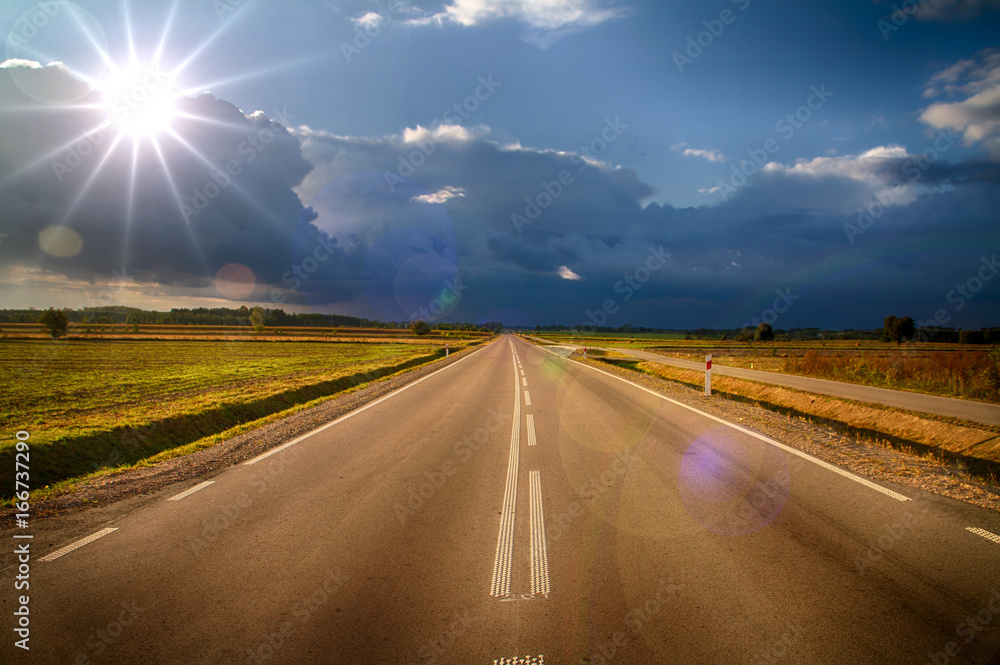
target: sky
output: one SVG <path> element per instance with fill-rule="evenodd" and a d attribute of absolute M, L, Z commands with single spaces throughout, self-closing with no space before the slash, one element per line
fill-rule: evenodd
<path fill-rule="evenodd" d="M 674 2 L 635 0 L 310 0 L 6 1 L 0 7 L 0 35 L 6 35 L 0 78 L 0 308 L 130 306 L 153 309 L 258 305 L 300 312 L 329 312 L 396 321 L 635 326 L 674 328 L 735 328 L 767 321 L 776 327 L 874 328 L 889 314 L 962 329 L 1000 324 L 1000 0 L 861 1 L 741 0 Z"/>

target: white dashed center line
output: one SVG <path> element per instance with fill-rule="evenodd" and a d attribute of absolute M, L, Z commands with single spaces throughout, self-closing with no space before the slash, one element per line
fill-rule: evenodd
<path fill-rule="evenodd" d="M 527 432 L 528 446 L 535 446 L 537 442 L 536 441 L 534 422 L 532 413 L 526 416 L 527 424 Z"/>
<path fill-rule="evenodd" d="M 524 392 L 525 406 L 531 406 L 531 403 L 530 394 L 526 389 Z"/>

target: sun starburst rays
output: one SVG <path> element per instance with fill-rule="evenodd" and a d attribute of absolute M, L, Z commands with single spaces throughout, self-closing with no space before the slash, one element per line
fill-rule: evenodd
<path fill-rule="evenodd" d="M 78 43 L 94 52 L 89 72 L 67 65 L 67 73 L 90 87 L 88 97 L 59 103 L 31 104 L 31 112 L 56 112 L 81 113 L 88 119 L 71 140 L 43 148 L 44 155 L 0 178 L 0 185 L 14 180 L 27 173 L 51 165 L 57 178 L 68 188 L 61 225 L 72 226 L 101 181 L 110 185 L 109 177 L 122 181 L 123 265 L 129 265 L 129 243 L 135 224 L 140 223 L 147 209 L 142 200 L 158 190 L 149 177 L 161 177 L 162 193 L 169 192 L 196 255 L 207 275 L 214 274 L 207 265 L 191 210 L 191 171 L 183 165 L 194 160 L 205 167 L 206 178 L 221 166 L 201 151 L 190 133 L 198 124 L 234 133 L 255 131 L 251 123 L 231 122 L 202 113 L 192 97 L 213 87 L 264 75 L 291 66 L 287 64 L 273 65 L 264 70 L 224 77 L 216 84 L 197 84 L 189 74 L 195 64 L 235 21 L 228 20 L 180 58 L 170 58 L 171 31 L 179 4 L 175 0 L 168 9 L 157 39 L 141 40 L 135 31 L 127 0 L 122 0 L 125 58 L 113 58 L 101 28 L 93 26 L 93 18 L 70 14 L 79 32 Z M 237 182 L 229 181 L 226 186 L 272 224 L 279 220 Z M 26 111 L 25 107 L 0 108 L 0 113 Z M 58 60 L 38 52 L 39 63 Z M 150 44 L 150 50 L 143 50 L 142 44 Z"/>

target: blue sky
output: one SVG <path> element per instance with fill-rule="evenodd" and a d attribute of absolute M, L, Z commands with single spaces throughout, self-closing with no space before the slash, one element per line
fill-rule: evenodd
<path fill-rule="evenodd" d="M 1000 1 L 926 0 L 918 3 L 733 0 L 677 3 L 576 0 L 327 1 L 81 2 L 6 2 L 0 10 L 7 59 L 0 71 L 0 307 L 126 305 L 155 308 L 252 304 L 398 320 L 503 320 L 510 324 L 598 322 L 671 327 L 734 327 L 764 319 L 776 326 L 875 327 L 889 313 L 966 328 L 997 324 L 1000 278 L 994 281 L 1000 170 Z"/>

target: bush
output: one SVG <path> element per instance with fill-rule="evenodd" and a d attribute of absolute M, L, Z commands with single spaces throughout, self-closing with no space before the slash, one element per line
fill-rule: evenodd
<path fill-rule="evenodd" d="M 60 337 L 65 334 L 68 327 L 68 317 L 64 312 L 50 308 L 41 315 L 38 322 L 47 327 L 53 339 Z"/>
<path fill-rule="evenodd" d="M 754 334 L 754 340 L 763 342 L 774 341 L 774 332 L 772 326 L 766 322 L 764 323 L 760 323 L 757 327 Z"/>

